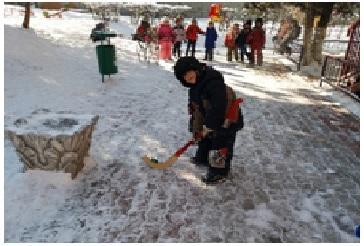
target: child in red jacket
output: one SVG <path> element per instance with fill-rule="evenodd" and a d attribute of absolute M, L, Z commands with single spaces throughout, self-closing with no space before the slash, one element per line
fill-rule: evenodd
<path fill-rule="evenodd" d="M 198 34 L 205 34 L 205 32 L 201 30 L 197 24 L 197 23 L 196 19 L 192 19 L 192 23 L 187 27 L 186 31 L 187 47 L 186 51 L 186 55 L 187 57 L 191 46 L 192 48 L 192 55 L 194 58 L 195 54 L 195 49 L 196 43 L 198 36 Z"/>
<path fill-rule="evenodd" d="M 262 18 L 257 18 L 255 22 L 255 26 L 247 38 L 247 43 L 250 44 L 251 48 L 251 62 L 254 66 L 255 62 L 255 56 L 257 56 L 257 66 L 261 66 L 263 62 L 263 58 L 262 49 L 265 45 L 265 33 L 263 29 L 262 28 L 263 22 Z"/>
<path fill-rule="evenodd" d="M 238 48 L 236 44 L 236 40 L 238 36 L 239 32 L 239 24 L 233 24 L 228 30 L 225 36 L 224 44 L 227 49 L 227 61 L 232 61 L 232 53 L 234 53 L 235 59 L 237 62 L 238 60 Z"/>

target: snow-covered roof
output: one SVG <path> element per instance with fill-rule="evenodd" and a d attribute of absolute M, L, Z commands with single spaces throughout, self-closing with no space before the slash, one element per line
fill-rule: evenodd
<path fill-rule="evenodd" d="M 191 9 L 193 8 L 187 5 L 178 5 L 162 4 L 157 4 L 153 6 L 157 7 L 159 9 L 166 8 L 164 9 L 179 10 L 186 10 Z"/>
<path fill-rule="evenodd" d="M 233 12 L 236 10 L 234 8 L 224 7 L 221 9 L 226 12 L 228 11 Z"/>

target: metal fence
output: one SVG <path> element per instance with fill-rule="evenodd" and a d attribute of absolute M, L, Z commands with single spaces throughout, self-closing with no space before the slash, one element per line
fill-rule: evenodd
<path fill-rule="evenodd" d="M 357 22 L 352 24 L 348 30 L 347 34 L 350 38 L 347 47 L 345 57 L 339 58 L 340 57 L 326 56 L 325 59 L 324 64 L 322 68 L 320 86 L 322 86 L 322 82 L 326 82 L 340 89 L 349 94 L 353 97 L 358 100 L 360 99 L 360 24 L 358 20 Z"/>
<path fill-rule="evenodd" d="M 359 88 L 360 76 L 360 67 L 359 63 L 355 63 L 342 58 L 330 56 L 326 56 L 322 67 L 321 76 L 320 86 L 322 86 L 322 83 L 325 82 L 336 88 L 337 88 L 351 95 L 354 99 L 360 100 Z"/>

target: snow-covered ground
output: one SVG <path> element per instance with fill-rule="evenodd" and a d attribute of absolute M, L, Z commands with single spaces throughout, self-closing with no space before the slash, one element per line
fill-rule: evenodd
<path fill-rule="evenodd" d="M 6 139 L 4 151 L 5 197 L 5 242 L 100 242 L 99 228 L 110 222 L 113 227 L 123 227 L 131 214 L 113 220 L 111 215 L 95 217 L 87 213 L 87 208 L 94 207 L 94 199 L 84 200 L 82 208 L 67 207 L 68 202 L 82 189 L 86 182 L 100 181 L 101 170 L 112 169 L 110 163 L 120 162 L 129 172 L 108 182 L 117 184 L 123 178 L 130 178 L 136 184 L 136 197 L 142 197 L 149 185 L 149 177 L 165 179 L 165 173 L 161 174 L 147 170 L 139 158 L 145 154 L 150 154 L 163 160 L 168 156 L 190 136 L 187 130 L 187 90 L 181 87 L 174 77 L 172 71 L 173 63 L 160 61 L 157 65 L 138 61 L 136 54 L 136 43 L 129 38 L 135 28 L 127 17 L 121 17 L 119 23 L 111 23 L 110 27 L 125 36 L 112 39 L 117 48 L 119 72 L 102 83 L 97 64 L 95 44 L 89 41 L 90 31 L 96 23 L 89 14 L 73 12 L 65 12 L 62 19 L 54 18 L 44 19 L 40 10 L 34 9 L 34 14 L 30 21 L 31 30 L 20 29 L 23 17 L 16 11 L 11 12 L 8 8 L 4 17 L 5 24 L 4 33 L 5 127 L 13 123 L 14 118 L 29 116 L 32 112 L 46 109 L 52 112 L 69 112 L 77 114 L 99 114 L 100 119 L 93 137 L 90 156 L 85 161 L 86 165 L 76 180 L 71 180 L 69 174 L 38 171 L 22 172 L 22 166 L 10 141 Z M 332 105 L 342 105 L 359 117 L 359 104 L 326 86 L 320 89 L 318 79 L 287 71 L 282 75 L 281 64 L 294 67 L 289 61 L 268 51 L 264 53 L 266 63 L 262 68 L 254 69 L 225 61 L 225 50 L 222 46 L 224 36 L 220 32 L 215 60 L 209 64 L 223 72 L 227 83 L 235 89 L 240 96 L 275 102 L 288 102 L 311 104 L 304 98 L 274 98 L 258 89 L 272 85 L 271 92 L 278 93 L 291 91 L 298 87 L 305 88 L 319 95 L 332 96 Z M 246 214 L 246 226 L 266 228 L 278 217 L 268 208 L 261 204 Z M 201 183 L 191 172 L 192 168 L 186 164 L 191 169 L 174 171 L 193 186 L 200 187 Z M 317 202 L 321 202 L 317 196 L 299 201 L 312 212 L 319 212 Z M 343 242 L 357 242 L 354 237 L 334 227 Z M 250 232 L 249 237 L 239 239 L 248 242 L 263 240 L 259 232 Z M 87 228 L 74 226 L 76 215 L 87 219 Z M 260 117 L 260 112 L 246 111 L 246 121 L 250 122 Z M 296 215 L 308 223 L 312 222 L 312 216 L 302 211 Z M 171 183 L 169 192 L 179 194 L 177 186 Z M 198 50 L 203 50 L 203 40 L 202 36 L 197 43 Z M 207 19 L 200 19 L 199 24 L 205 29 Z M 135 200 L 131 205 L 131 211 L 137 210 Z M 207 189 L 205 194 L 214 194 L 215 190 Z M 96 209 L 103 211 L 108 210 L 104 205 Z M 237 139 L 237 146 L 242 145 L 243 139 Z M 188 163 L 187 157 L 182 157 L 180 161 Z M 197 53 L 197 58 L 202 58 L 204 53 Z M 193 148 L 186 155 L 192 156 Z M 116 242 L 127 240 L 122 237 Z M 165 242 L 173 240 L 166 237 Z M 244 102 L 249 105 L 249 99 Z M 66 213 L 71 216 L 63 217 Z"/>

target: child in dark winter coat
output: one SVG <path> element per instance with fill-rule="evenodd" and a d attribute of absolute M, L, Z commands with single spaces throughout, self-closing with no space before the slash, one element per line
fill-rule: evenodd
<path fill-rule="evenodd" d="M 250 44 L 251 48 L 251 63 L 255 65 L 255 54 L 257 57 L 257 66 L 261 66 L 263 62 L 263 58 L 262 49 L 264 47 L 265 43 L 265 33 L 263 29 L 262 28 L 263 22 L 262 18 L 257 18 L 255 22 L 255 26 L 247 38 L 247 43 Z"/>
<path fill-rule="evenodd" d="M 236 43 L 241 52 L 241 60 L 244 64 L 244 55 L 246 55 L 246 56 L 250 62 L 250 51 L 248 54 L 247 49 L 247 38 L 249 35 L 251 31 L 251 20 L 247 20 L 240 32 L 236 40 Z"/>
<path fill-rule="evenodd" d="M 145 20 L 142 20 L 136 31 L 137 36 L 137 40 L 144 42 L 145 40 L 145 36 L 147 33 L 148 28 L 150 28 L 150 24 Z"/>
<path fill-rule="evenodd" d="M 205 47 L 205 59 L 203 60 L 207 60 L 212 61 L 213 57 L 213 50 L 215 47 L 215 42 L 217 38 L 217 34 L 216 30 L 212 21 L 211 22 L 210 20 L 209 25 L 206 30 Z"/>
<path fill-rule="evenodd" d="M 192 119 L 191 130 L 196 140 L 198 140 L 198 149 L 193 161 L 196 165 L 204 165 L 209 167 L 207 175 L 201 179 L 206 184 L 216 183 L 225 180 L 230 171 L 232 157 L 236 134 L 236 132 L 242 128 L 242 116 L 238 107 L 236 96 L 232 89 L 225 84 L 222 74 L 211 67 L 206 66 L 206 64 L 200 63 L 195 57 L 181 57 L 174 67 L 174 74 L 184 87 L 190 88 L 189 93 L 189 104 L 192 115 Z M 226 117 L 231 111 L 231 107 L 235 109 L 235 121 L 229 121 Z"/>

